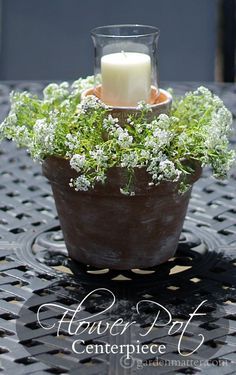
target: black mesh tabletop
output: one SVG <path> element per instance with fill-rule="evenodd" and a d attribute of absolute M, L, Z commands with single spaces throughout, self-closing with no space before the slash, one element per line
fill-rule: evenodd
<path fill-rule="evenodd" d="M 33 163 L 24 149 L 18 150 L 12 142 L 4 141 L 0 146 L 0 326 L 0 371 L 6 375 L 37 374 L 86 374 L 90 375 L 157 374 L 236 374 L 236 168 L 232 170 L 228 180 L 218 181 L 210 177 L 210 171 L 204 170 L 202 178 L 195 184 L 176 255 L 165 264 L 145 270 L 117 271 L 106 269 L 100 270 L 87 266 L 76 264 L 68 258 L 59 224 L 49 183 L 42 177 L 40 165 Z M 80 354 L 73 350 L 73 344 L 76 338 L 65 329 L 58 330 L 57 324 L 65 310 L 70 318 L 77 305 L 86 298 L 80 313 L 84 320 L 89 320 L 90 326 L 102 319 L 104 325 L 122 317 L 125 322 L 135 321 L 124 334 L 110 335 L 108 330 L 100 334 L 95 330 L 89 333 L 86 329 L 80 334 L 77 348 Z M 162 354 L 134 354 L 128 361 L 122 353 L 88 353 L 83 350 L 88 344 L 133 345 L 138 341 L 142 344 L 166 345 L 166 351 Z M 8 97 L 11 89 L 26 90 L 40 94 L 44 84 L 39 82 L 0 83 L 0 109 L 1 121 L 9 109 Z M 236 115 L 236 84 L 209 84 L 208 87 L 221 97 L 232 112 Z M 172 322 L 178 322 L 170 333 L 170 323 L 152 328 L 155 306 L 164 306 L 171 314 Z M 169 82 L 164 87 L 172 87 L 180 94 L 201 85 L 196 83 L 177 84 Z M 201 315 L 195 317 L 187 327 L 182 338 L 177 326 L 184 326 L 199 304 Z M 201 334 L 205 339 L 197 351 L 188 356 L 199 343 Z M 115 296 L 115 304 L 108 309 L 112 297 L 108 290 Z M 139 314 L 136 308 L 138 302 L 143 300 Z M 236 143 L 235 132 L 231 137 L 232 145 Z M 182 357 L 177 349 L 181 339 Z M 37 313 L 40 309 L 40 325 Z M 90 299 L 85 297 L 91 292 Z"/>

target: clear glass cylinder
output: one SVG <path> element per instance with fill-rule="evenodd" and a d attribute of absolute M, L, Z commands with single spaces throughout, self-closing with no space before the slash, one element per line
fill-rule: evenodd
<path fill-rule="evenodd" d="M 94 45 L 95 57 L 94 69 L 95 83 L 95 93 L 105 104 L 116 107 L 137 107 L 138 103 L 142 101 L 148 103 L 152 103 L 154 97 L 158 96 L 158 80 L 157 57 L 157 45 L 159 34 L 159 29 L 153 26 L 137 25 L 128 24 L 126 25 L 116 25 L 104 26 L 93 29 L 91 33 Z"/>

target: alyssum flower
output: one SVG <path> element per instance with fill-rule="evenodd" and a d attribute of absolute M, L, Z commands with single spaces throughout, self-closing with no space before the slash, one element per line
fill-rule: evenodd
<path fill-rule="evenodd" d="M 230 131 L 232 120 L 231 114 L 220 99 L 204 87 L 188 93 L 183 97 L 173 103 L 172 109 L 169 115 L 163 114 L 150 120 L 148 115 L 151 110 L 150 106 L 140 103 L 140 114 L 130 115 L 126 124 L 119 124 L 118 119 L 112 116 L 108 107 L 94 96 L 89 96 L 81 99 L 81 92 L 93 85 L 93 76 L 85 79 L 81 78 L 70 85 L 66 82 L 59 84 L 50 84 L 44 90 L 43 100 L 26 92 L 16 92 L 11 94 L 11 108 L 7 117 L 0 126 L 0 138 L 12 139 L 20 146 L 26 147 L 33 158 L 41 161 L 51 155 L 61 156 L 70 160 L 70 166 L 78 173 L 77 177 L 71 179 L 70 186 L 79 191 L 86 191 L 93 188 L 97 183 L 106 183 L 107 173 L 110 168 L 119 167 L 126 170 L 127 182 L 126 186 L 120 186 L 121 194 L 135 195 L 135 188 L 132 182 L 135 168 L 145 168 L 150 175 L 149 186 L 157 185 L 162 181 L 168 181 L 179 182 L 179 190 L 184 191 L 189 188 L 185 180 L 191 170 L 186 160 L 194 160 L 203 166 L 208 165 L 212 167 L 213 173 L 216 177 L 225 178 L 235 158 L 235 152 L 229 148 L 228 136 Z"/>

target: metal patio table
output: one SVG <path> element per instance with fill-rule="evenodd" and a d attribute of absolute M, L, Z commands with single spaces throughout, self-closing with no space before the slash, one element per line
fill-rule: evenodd
<path fill-rule="evenodd" d="M 215 181 L 205 169 L 202 177 L 195 185 L 177 252 L 175 257 L 166 263 L 148 270 L 117 271 L 111 270 L 99 270 L 76 264 L 66 257 L 66 251 L 59 225 L 50 186 L 42 175 L 40 166 L 32 162 L 25 150 L 17 150 L 13 143 L 5 141 L 0 145 L 0 327 L 0 371 L 6 375 L 19 374 L 86 374 L 90 375 L 121 374 L 236 374 L 236 173 L 236 169 L 232 170 L 228 181 Z M 206 314 L 197 318 L 190 327 L 183 344 L 185 352 L 191 351 L 197 336 L 201 331 L 205 338 L 200 350 L 194 354 L 197 365 L 179 362 L 180 356 L 177 351 L 178 334 L 169 336 L 167 327 L 154 329 L 141 339 L 142 343 L 166 344 L 168 350 L 158 358 L 169 365 L 162 365 L 149 356 L 144 354 L 134 358 L 132 363 L 128 363 L 118 355 L 106 354 L 94 355 L 88 354 L 76 355 L 71 348 L 73 338 L 65 332 L 57 336 L 55 330 L 45 330 L 37 323 L 36 312 L 39 306 L 45 303 L 57 303 L 68 308 L 74 308 L 88 293 L 97 288 L 107 288 L 113 291 L 116 297 L 116 304 L 112 311 L 105 313 L 104 319 L 113 320 L 121 316 L 127 321 L 135 315 L 134 307 L 137 302 L 143 299 L 155 301 L 169 309 L 174 319 L 186 321 L 193 310 L 204 300 L 207 300 L 200 311 Z M 151 323 L 152 306 L 143 307 L 142 317 L 134 327 L 125 335 L 112 337 L 106 333 L 102 336 L 84 334 L 81 338 L 87 343 L 134 343 Z M 1 82 L 0 87 L 0 113 L 3 120 L 9 108 L 9 94 L 12 89 L 27 90 L 39 94 L 46 83 L 40 82 Z M 220 97 L 236 116 L 236 84 L 206 84 Z M 94 313 L 103 309 L 106 302 L 102 292 L 98 292 L 85 306 L 84 314 L 95 321 Z M 170 83 L 165 83 L 165 87 L 173 87 L 179 95 L 196 87 L 201 83 Z M 44 311 L 45 318 L 54 323 L 58 316 L 58 312 L 51 309 Z M 232 144 L 236 144 L 236 135 L 232 134 Z"/>

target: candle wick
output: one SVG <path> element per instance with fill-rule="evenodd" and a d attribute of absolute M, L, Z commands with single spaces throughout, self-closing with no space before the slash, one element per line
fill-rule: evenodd
<path fill-rule="evenodd" d="M 127 54 L 122 50 L 121 52 L 125 58 L 127 58 Z"/>

